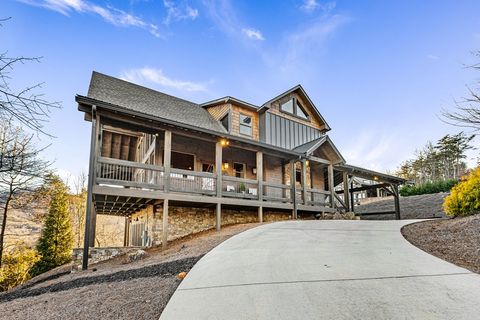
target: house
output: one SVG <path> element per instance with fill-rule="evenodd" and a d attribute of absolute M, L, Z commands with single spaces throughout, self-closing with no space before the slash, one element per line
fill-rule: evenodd
<path fill-rule="evenodd" d="M 374 187 L 381 187 L 395 196 L 396 214 L 399 219 L 398 188 L 403 179 L 346 164 L 345 160 L 328 135 L 331 128 L 302 87 L 298 85 L 259 106 L 231 97 L 225 97 L 200 104 L 191 102 L 93 71 L 87 96 L 76 95 L 78 108 L 91 123 L 91 141 L 84 257 L 88 257 L 88 248 L 94 245 L 96 214 L 118 215 L 125 217 L 125 245 L 166 245 L 167 241 L 192 233 L 228 224 L 255 221 L 270 221 L 311 217 L 319 214 L 353 210 L 353 194 L 369 187 L 351 188 L 353 177 L 375 181 Z"/>

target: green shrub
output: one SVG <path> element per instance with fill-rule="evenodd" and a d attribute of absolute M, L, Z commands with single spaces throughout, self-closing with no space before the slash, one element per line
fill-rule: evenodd
<path fill-rule="evenodd" d="M 1 268 L 0 269 L 0 291 L 5 291 L 23 283 L 31 278 L 30 271 L 33 266 L 40 258 L 34 249 L 28 248 L 20 245 L 15 251 L 4 254 Z"/>
<path fill-rule="evenodd" d="M 411 186 L 408 185 L 401 188 L 400 191 L 401 196 L 409 196 L 426 194 L 430 194 L 442 192 L 449 192 L 458 182 L 452 178 L 448 180 L 442 180 Z"/>
<path fill-rule="evenodd" d="M 470 174 L 453 188 L 450 195 L 445 198 L 443 207 L 447 215 L 455 217 L 460 216 L 467 216 L 479 213 L 480 211 L 480 167 L 471 171 Z"/>

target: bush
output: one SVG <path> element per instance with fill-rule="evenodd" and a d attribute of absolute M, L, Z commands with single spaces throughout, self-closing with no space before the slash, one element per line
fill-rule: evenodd
<path fill-rule="evenodd" d="M 442 192 L 449 192 L 458 182 L 452 178 L 448 180 L 442 180 L 431 182 L 426 183 L 413 186 L 405 186 L 400 189 L 400 196 L 409 196 L 426 194 L 430 194 Z"/>
<path fill-rule="evenodd" d="M 3 258 L 2 265 L 0 269 L 0 291 L 4 291 L 21 284 L 31 278 L 30 271 L 33 266 L 40 258 L 34 249 L 21 246 L 14 251 L 9 253 L 5 253 Z"/>
<path fill-rule="evenodd" d="M 446 197 L 444 202 L 443 207 L 447 215 L 455 217 L 460 216 L 467 216 L 479 213 L 480 211 L 480 167 L 471 171 L 470 174 L 453 188 L 450 195 Z"/>

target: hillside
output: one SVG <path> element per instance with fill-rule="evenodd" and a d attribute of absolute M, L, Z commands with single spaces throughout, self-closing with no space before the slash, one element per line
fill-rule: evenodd
<path fill-rule="evenodd" d="M 219 232 L 212 230 L 204 232 L 173 242 L 167 250 L 163 251 L 159 248 L 152 248 L 147 250 L 147 255 L 144 259 L 128 263 L 124 257 L 120 257 L 98 264 L 86 271 L 70 273 L 71 266 L 66 266 L 58 268 L 32 279 L 25 284 L 0 295 L 0 319 L 154 319 L 158 319 L 164 307 L 180 282 L 176 277 L 179 272 L 188 272 L 193 265 L 206 253 L 225 240 L 236 234 L 259 224 L 245 224 L 225 227 Z"/>
<path fill-rule="evenodd" d="M 445 214 L 442 207 L 443 202 L 448 193 L 438 193 L 436 194 L 430 194 L 404 197 L 400 197 L 401 218 L 405 219 L 444 218 Z M 393 197 L 386 197 L 384 198 L 368 199 L 367 202 L 363 202 L 360 206 L 355 207 L 355 213 L 359 214 L 366 213 L 377 212 L 394 211 L 394 204 Z M 387 215 L 363 216 L 360 219 L 367 220 L 369 219 L 380 220 L 394 219 L 394 214 L 389 214 Z"/>

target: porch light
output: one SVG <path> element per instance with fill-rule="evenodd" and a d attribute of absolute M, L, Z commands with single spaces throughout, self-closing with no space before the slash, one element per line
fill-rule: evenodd
<path fill-rule="evenodd" d="M 229 166 L 228 162 L 224 162 L 222 166 L 223 168 L 223 170 L 227 170 L 229 167 Z"/>
<path fill-rule="evenodd" d="M 307 165 L 305 166 L 309 166 L 309 160 L 306 160 L 305 164 Z"/>
<path fill-rule="evenodd" d="M 374 180 L 377 181 L 380 179 L 376 176 L 374 176 Z"/>
<path fill-rule="evenodd" d="M 229 141 L 226 139 L 221 139 L 220 142 L 220 144 L 224 147 L 228 146 L 229 145 Z"/>

